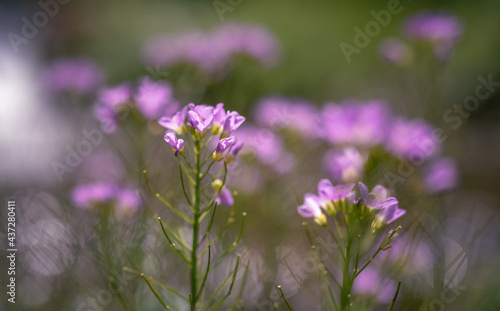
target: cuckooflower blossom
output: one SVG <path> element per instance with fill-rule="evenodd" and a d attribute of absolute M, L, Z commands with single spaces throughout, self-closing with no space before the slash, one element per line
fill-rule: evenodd
<path fill-rule="evenodd" d="M 240 141 L 236 142 L 233 142 L 228 151 L 224 157 L 224 160 L 228 165 L 232 163 L 236 160 L 236 157 L 239 152 L 242 148 L 244 144 L 244 143 Z"/>
<path fill-rule="evenodd" d="M 138 211 L 141 205 L 141 199 L 137 192 L 132 189 L 128 188 L 123 188 L 118 191 L 116 199 L 116 211 L 117 216 L 128 216 L 133 214 Z"/>
<path fill-rule="evenodd" d="M 230 112 L 228 111 L 221 136 L 221 138 L 229 137 L 236 129 L 238 129 L 245 120 L 245 117 L 239 115 L 239 113 L 235 111 Z"/>
<path fill-rule="evenodd" d="M 229 207 L 234 205 L 234 198 L 231 192 L 223 183 L 220 179 L 215 179 L 212 183 L 211 185 L 213 190 L 215 194 L 219 193 L 218 197 L 217 197 L 215 201 L 220 207 L 220 205 Z M 220 194 L 219 192 L 220 189 Z"/>
<path fill-rule="evenodd" d="M 318 189 L 319 201 L 321 206 L 328 214 L 332 215 L 336 214 L 337 211 L 335 206 L 338 202 L 346 200 L 352 202 L 354 201 L 354 192 L 351 190 L 354 188 L 354 184 L 339 185 L 333 186 L 330 180 L 326 179 L 322 179 L 318 184 Z"/>
<path fill-rule="evenodd" d="M 130 100 L 132 93 L 132 86 L 128 83 L 123 83 L 119 85 L 114 87 L 104 89 L 100 91 L 99 96 L 99 102 L 103 105 L 112 109 L 116 109 L 126 104 Z"/>
<path fill-rule="evenodd" d="M 265 165 L 273 165 L 282 158 L 283 152 L 283 142 L 280 136 L 268 129 L 255 127 L 256 126 L 245 125 L 233 134 L 238 141 L 244 141 L 245 145 L 241 152 L 247 154 L 251 154 L 255 156 L 259 162 Z"/>
<path fill-rule="evenodd" d="M 303 217 L 308 218 L 314 218 L 316 223 L 317 223 L 321 226 L 325 226 L 327 221 L 326 216 L 322 213 L 320 203 L 320 198 L 313 194 L 307 193 L 304 199 L 304 204 L 299 206 L 297 209 L 298 213 Z"/>
<path fill-rule="evenodd" d="M 148 77 L 145 77 L 141 79 L 136 97 L 137 108 L 146 119 L 155 119 L 166 114 L 167 111 L 177 109 L 178 104 L 177 103 L 173 96 L 173 90 L 170 84 L 166 82 L 158 82 Z"/>
<path fill-rule="evenodd" d="M 378 50 L 381 57 L 386 61 L 393 64 L 400 66 L 405 66 L 409 64 L 413 61 L 413 52 L 411 48 L 405 43 L 401 40 L 396 38 L 388 38 L 383 41 L 379 46 Z"/>
<path fill-rule="evenodd" d="M 254 114 L 260 125 L 275 129 L 286 128 L 296 132 L 305 138 L 307 143 L 311 139 L 318 138 L 322 133 L 320 125 L 320 115 L 316 108 L 309 102 L 305 100 L 297 98 L 271 97 L 268 97 L 261 100 L 256 107 Z"/>
<path fill-rule="evenodd" d="M 370 193 L 365 183 L 359 182 L 358 184 L 361 196 L 366 206 L 372 209 L 379 209 L 383 208 L 385 202 L 389 199 L 395 199 L 393 198 L 388 198 L 388 192 L 386 188 L 380 185 L 375 186 Z"/>
<path fill-rule="evenodd" d="M 370 147 L 382 143 L 386 135 L 387 130 L 387 125 L 390 113 L 385 102 L 374 100 L 364 102 L 352 99 L 345 100 L 340 104 L 330 103 L 326 103 L 322 111 L 322 121 L 325 139 L 334 144 L 352 144 L 358 146 L 365 146 Z"/>
<path fill-rule="evenodd" d="M 216 135 L 220 134 L 221 131 L 222 133 L 223 128 L 226 118 L 226 110 L 225 112 L 223 103 L 218 103 L 220 104 L 217 104 L 214 110 L 214 117 L 212 123 L 212 129 L 211 131 L 212 135 Z"/>
<path fill-rule="evenodd" d="M 72 192 L 71 197 L 73 201 L 76 205 L 81 208 L 90 208 L 99 203 L 106 203 L 112 200 L 115 194 L 117 188 L 115 184 L 108 182 L 100 182 L 94 183 L 81 185 L 76 187 Z"/>
<path fill-rule="evenodd" d="M 188 112 L 188 120 L 189 125 L 193 127 L 197 132 L 203 133 L 211 126 L 214 116 L 214 107 L 205 105 L 199 105 L 189 104 L 188 106 L 190 110 Z"/>
<path fill-rule="evenodd" d="M 132 92 L 132 87 L 128 83 L 124 83 L 117 86 L 103 89 L 99 92 L 98 103 L 95 107 L 94 112 L 95 117 L 104 125 L 102 127 L 105 132 L 110 133 L 114 132 L 118 125 L 120 117 L 120 108 L 128 104 L 130 100 Z"/>
<path fill-rule="evenodd" d="M 234 137 L 228 137 L 230 138 L 225 138 L 220 140 L 218 143 L 214 152 L 212 155 L 212 159 L 215 161 L 222 161 L 227 150 L 230 148 L 234 141 Z"/>
<path fill-rule="evenodd" d="M 437 160 L 432 162 L 429 166 L 425 168 L 424 173 L 424 186 L 426 191 L 430 193 L 439 193 L 448 190 L 452 189 L 458 185 L 459 175 L 456 163 L 452 158 L 441 158 Z"/>
<path fill-rule="evenodd" d="M 110 181 L 123 180 L 126 176 L 126 171 L 124 166 L 119 157 L 108 150 L 104 151 L 97 151 L 86 157 L 82 161 L 81 165 L 77 169 L 77 178 L 82 181 L 89 180 Z"/>
<path fill-rule="evenodd" d="M 136 212 L 141 207 L 141 201 L 139 196 L 133 189 L 111 182 L 98 182 L 94 183 L 86 184 L 75 187 L 71 195 L 72 199 L 76 206 L 87 209 L 93 207 L 97 204 L 107 204 L 114 203 L 116 217 L 129 216 Z"/>
<path fill-rule="evenodd" d="M 424 120 L 419 119 L 407 120 L 403 118 L 396 118 L 392 123 L 392 129 L 388 133 L 385 144 L 386 149 L 392 154 L 396 156 L 400 156 L 415 163 L 421 163 L 425 160 L 439 153 L 440 149 L 440 145 L 434 138 L 434 128 Z"/>
<path fill-rule="evenodd" d="M 443 12 L 425 11 L 418 13 L 408 19 L 404 27 L 404 33 L 407 38 L 414 41 L 419 41 L 428 42 L 433 45 L 435 56 L 442 60 L 446 60 L 452 55 L 455 44 L 458 42 L 463 32 L 463 26 L 456 16 Z"/>
<path fill-rule="evenodd" d="M 146 62 L 152 65 L 171 66 L 177 64 L 188 63 L 218 78 L 226 73 L 228 68 L 231 66 L 236 55 L 247 55 L 261 63 L 266 64 L 274 64 L 278 58 L 279 47 L 274 37 L 266 30 L 259 27 L 230 23 L 217 28 L 212 33 L 204 33 L 200 31 L 194 31 L 173 35 L 168 35 L 153 39 L 147 43 L 143 50 L 143 54 Z"/>
<path fill-rule="evenodd" d="M 57 60 L 48 67 L 45 73 L 45 80 L 50 90 L 57 92 L 67 90 L 73 91 L 80 94 L 87 94 L 95 91 L 103 84 L 103 74 L 100 68 L 90 60 L 81 58 L 76 58 L 72 59 L 65 59 Z"/>
<path fill-rule="evenodd" d="M 279 48 L 275 38 L 265 29 L 261 27 L 234 23 L 227 23 L 215 29 L 212 38 L 213 45 L 219 47 L 219 53 L 229 60 L 229 57 L 240 54 L 247 55 L 264 64 L 272 64 L 277 61 L 279 54 Z"/>
<path fill-rule="evenodd" d="M 234 198 L 230 190 L 224 186 L 219 195 L 216 199 L 215 201 L 218 205 L 230 207 L 234 205 Z"/>
<path fill-rule="evenodd" d="M 394 198 L 390 198 L 383 202 L 383 207 L 380 211 L 376 216 L 372 224 L 372 229 L 377 230 L 384 226 L 384 225 L 389 224 L 396 220 L 405 214 L 407 210 L 399 209 L 398 206 L 399 202 Z"/>
<path fill-rule="evenodd" d="M 327 153 L 324 157 L 324 167 L 326 171 L 330 174 L 333 180 L 346 183 L 356 182 L 354 181 L 360 180 L 364 172 L 365 159 L 363 157 L 356 148 L 352 147 L 348 147 L 343 150 L 339 152 L 337 151 L 331 151 Z"/>
<path fill-rule="evenodd" d="M 163 117 L 158 120 L 158 122 L 161 126 L 171 130 L 177 133 L 178 134 L 183 134 L 186 132 L 186 128 L 185 121 L 188 109 L 187 105 L 180 110 L 180 111 L 176 113 L 171 117 Z"/>
<path fill-rule="evenodd" d="M 175 133 L 171 132 L 167 132 L 165 136 L 164 137 L 165 141 L 171 146 L 172 150 L 176 157 L 179 153 L 180 154 L 182 155 L 184 147 L 184 140 L 182 139 L 177 139 Z"/>

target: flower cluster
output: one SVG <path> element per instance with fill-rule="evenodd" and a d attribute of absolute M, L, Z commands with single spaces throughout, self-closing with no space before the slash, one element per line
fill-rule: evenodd
<path fill-rule="evenodd" d="M 185 139 L 179 137 L 189 133 L 194 140 L 204 140 L 207 135 L 219 138 L 212 153 L 211 157 L 214 162 L 219 162 L 223 161 L 228 165 L 234 162 L 238 153 L 243 148 L 243 141 L 237 140 L 233 134 L 244 122 L 245 118 L 235 111 L 226 111 L 222 103 L 217 104 L 215 107 L 206 105 L 196 105 L 191 103 L 170 117 L 163 117 L 159 119 L 158 123 L 167 129 L 164 138 L 171 148 L 175 156 L 183 155 L 184 149 Z M 223 185 L 218 184 L 222 182 L 217 179 L 212 185 L 215 191 L 220 193 L 217 202 L 222 205 L 231 206 L 234 202 L 231 192 Z"/>
<path fill-rule="evenodd" d="M 94 116 L 104 124 L 103 129 L 107 132 L 111 133 L 115 131 L 120 121 L 120 111 L 135 106 L 144 119 L 157 119 L 163 116 L 169 116 L 178 110 L 179 105 L 173 94 L 173 88 L 168 82 L 162 81 L 155 81 L 149 77 L 144 77 L 139 80 L 137 87 L 135 88 L 129 83 L 126 82 L 113 87 L 102 88 L 98 95 L 98 102 L 94 110 Z"/>
<path fill-rule="evenodd" d="M 136 212 L 142 205 L 140 197 L 134 189 L 112 182 L 93 182 L 95 183 L 82 184 L 73 189 L 71 196 L 72 200 L 77 207 L 85 209 L 96 207 L 98 205 L 109 204 L 113 204 L 116 216 L 126 215 L 130 215 Z"/>
<path fill-rule="evenodd" d="M 425 190 L 429 193 L 438 193 L 455 188 L 457 185 L 459 180 L 459 176 L 458 172 L 457 165 L 453 159 L 448 157 L 444 157 L 431 161 L 428 166 L 424 167 L 424 186 Z"/>
<path fill-rule="evenodd" d="M 456 16 L 445 12 L 433 11 L 423 11 L 412 16 L 407 20 L 403 28 L 403 34 L 406 39 L 412 43 L 420 43 L 430 46 L 435 57 L 439 60 L 444 61 L 449 59 L 452 55 L 456 44 L 460 39 L 463 32 L 463 28 L 462 24 Z M 414 53 L 412 48 L 403 41 L 395 38 L 388 38 L 382 42 L 379 51 L 382 57 L 389 62 L 399 65 L 406 65 L 413 60 Z"/>
<path fill-rule="evenodd" d="M 51 64 L 45 71 L 44 80 L 47 86 L 50 90 L 55 92 L 70 91 L 83 95 L 95 92 L 100 87 L 103 82 L 103 74 L 99 67 L 90 60 L 83 58 L 69 58 L 67 59 L 60 59 Z"/>
<path fill-rule="evenodd" d="M 283 128 L 297 132 L 306 139 L 312 139 L 319 138 L 322 132 L 320 126 L 320 114 L 316 107 L 306 100 L 298 98 L 287 98 L 274 96 L 263 98 L 257 105 L 254 114 L 255 118 L 260 126 L 264 126 L 274 130 Z"/>
<path fill-rule="evenodd" d="M 211 33 L 205 33 L 197 31 L 175 35 L 169 35 L 153 39 L 144 47 L 143 53 L 146 63 L 168 67 L 176 64 L 185 63 L 191 64 L 208 73 L 218 73 L 224 70 L 231 62 L 234 56 L 240 54 L 249 56 L 264 64 L 273 64 L 278 59 L 278 45 L 274 37 L 264 29 L 260 27 L 231 23 L 222 26 L 216 29 Z"/>
<path fill-rule="evenodd" d="M 392 222 L 405 214 L 405 210 L 399 209 L 397 199 L 393 197 L 389 197 L 387 189 L 379 185 L 375 186 L 370 193 L 365 184 L 358 182 L 361 198 L 356 199 L 356 195 L 353 190 L 355 183 L 350 184 L 333 186 L 330 180 L 324 179 L 318 183 L 318 195 L 307 193 L 304 197 L 304 204 L 297 208 L 299 214 L 306 218 L 313 218 L 320 226 L 326 226 L 327 222 L 327 218 L 325 214 L 334 216 L 342 210 L 348 220 L 349 214 L 352 214 L 355 208 L 354 213 L 363 215 L 368 214 L 373 216 L 371 228 L 375 231 Z"/>
<path fill-rule="evenodd" d="M 388 128 L 388 122 L 390 119 L 390 112 L 385 102 L 376 100 L 366 101 L 361 101 L 353 99 L 348 99 L 343 101 L 339 104 L 335 103 L 327 103 L 323 106 L 322 115 L 322 120 L 325 139 L 334 144 L 347 144 L 366 147 L 377 145 L 383 142 Z"/>
<path fill-rule="evenodd" d="M 255 117 L 260 127 L 247 126 L 238 135 L 244 135 L 248 145 L 243 152 L 254 154 L 260 163 L 271 166 L 277 171 L 287 173 L 294 165 L 294 156 L 285 149 L 279 130 L 289 130 L 301 135 L 305 144 L 310 144 L 314 141 L 323 141 L 333 145 L 335 148 L 325 153 L 323 160 L 323 168 L 335 182 L 349 183 L 361 180 L 365 172 L 365 165 L 369 156 L 369 148 L 380 147 L 396 158 L 419 165 L 439 161 L 441 150 L 438 130 L 423 119 L 408 119 L 392 114 L 387 103 L 380 100 L 366 100 L 346 99 L 339 103 L 327 102 L 320 110 L 310 102 L 295 98 L 269 97 L 261 100 L 255 108 Z M 448 165 L 449 187 L 436 187 L 446 190 L 456 184 L 457 174 L 452 172 L 453 165 Z"/>
<path fill-rule="evenodd" d="M 271 168 L 275 172 L 279 174 L 284 174 L 289 172 L 294 168 L 295 164 L 294 156 L 285 150 L 283 141 L 280 136 L 269 129 L 249 125 L 241 128 L 236 134 L 236 138 L 245 142 L 245 146 L 242 151 L 243 154 L 250 155 L 260 163 Z"/>

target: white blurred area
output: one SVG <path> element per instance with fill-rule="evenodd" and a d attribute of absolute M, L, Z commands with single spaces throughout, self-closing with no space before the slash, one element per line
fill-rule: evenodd
<path fill-rule="evenodd" d="M 43 92 L 39 61 L 34 43 L 31 42 L 22 46 L 26 50 L 17 54 L 5 43 L 0 43 L 0 185 L 10 187 L 38 184 L 43 182 L 44 184 L 57 182 L 57 178 L 54 173 L 51 164 L 60 154 L 63 144 L 61 140 L 68 134 L 63 123 L 58 120 L 54 110 L 50 106 Z"/>

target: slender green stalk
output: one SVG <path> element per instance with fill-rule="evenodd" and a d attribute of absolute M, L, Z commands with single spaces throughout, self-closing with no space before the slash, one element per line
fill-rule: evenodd
<path fill-rule="evenodd" d="M 166 310 L 171 310 L 169 306 L 165 304 L 154 288 L 152 286 L 148 280 L 144 275 L 145 274 L 141 274 L 141 276 L 145 281 L 151 290 L 158 300 L 163 306 Z"/>
<path fill-rule="evenodd" d="M 398 284 L 398 286 L 394 296 L 388 308 L 388 311 L 392 311 L 394 307 L 397 297 L 398 296 L 401 284 L 401 281 L 399 281 Z"/>
<path fill-rule="evenodd" d="M 150 276 L 149 275 L 148 280 L 160 286 L 174 294 L 185 301 L 188 301 L 188 298 L 184 296 L 168 285 L 163 283 L 160 281 Z M 142 273 L 136 270 L 132 269 L 128 267 L 123 267 L 123 271 L 124 271 L 135 274 L 136 275 L 142 277 Z"/>
<path fill-rule="evenodd" d="M 353 282 L 354 280 L 354 279 L 358 269 L 359 259 L 359 254 L 361 241 L 361 237 L 362 236 L 358 235 L 357 252 L 356 251 L 355 265 L 353 275 Z"/>
<path fill-rule="evenodd" d="M 382 249 L 383 248 L 378 248 L 374 255 L 370 258 L 366 264 L 355 274 L 355 278 L 356 277 L 369 265 Z"/>
<path fill-rule="evenodd" d="M 167 201 L 158 193 L 154 190 L 150 183 L 148 177 L 147 172 L 145 169 L 143 172 L 147 185 L 151 192 L 154 193 L 157 198 L 164 204 L 168 207 L 175 213 L 186 221 L 190 223 L 194 222 L 189 218 L 189 217 L 185 215 L 177 209 L 171 204 Z"/>
<path fill-rule="evenodd" d="M 183 192 L 187 202 L 188 202 L 189 206 L 192 206 L 191 202 L 185 188 L 184 183 L 182 171 L 181 165 L 179 165 L 180 179 Z"/>
<path fill-rule="evenodd" d="M 197 295 L 196 294 L 196 299 L 197 299 L 201 296 L 202 292 L 207 280 L 208 274 L 210 270 L 209 267 L 210 269 L 211 251 L 210 251 L 211 249 L 209 245 L 208 252 L 208 259 L 206 271 L 202 284 Z"/>
<path fill-rule="evenodd" d="M 186 164 L 188 165 L 192 172 L 193 172 L 195 171 L 191 164 L 190 164 L 188 160 L 185 156 L 186 155 L 182 154 L 182 158 L 184 159 Z"/>
<path fill-rule="evenodd" d="M 395 230 L 391 230 L 388 236 L 385 237 L 377 250 L 374 254 L 362 268 L 353 275 L 353 279 L 357 277 L 374 259 L 379 253 L 381 251 L 387 250 L 387 249 L 391 247 L 391 243 L 393 238 L 395 237 L 397 233 L 401 228 L 401 226 L 398 226 Z"/>
<path fill-rule="evenodd" d="M 229 289 L 225 296 L 224 296 L 212 306 L 208 309 L 209 311 L 213 310 L 217 310 L 218 307 L 231 295 L 232 291 L 235 281 L 238 270 L 240 259 L 240 255 L 238 255 L 237 258 L 235 267 L 234 272 L 232 275 L 232 279 L 230 284 Z"/>
<path fill-rule="evenodd" d="M 206 231 L 204 235 L 200 241 L 199 241 L 198 245 L 202 244 L 206 238 L 207 238 L 213 224 L 214 219 L 217 207 L 217 203 L 215 203 L 211 218 Z"/>
<path fill-rule="evenodd" d="M 331 288 L 330 283 L 328 279 L 328 275 L 327 271 L 324 271 L 323 275 L 325 279 L 325 282 L 327 286 L 330 296 L 335 308 L 335 310 L 338 310 L 338 306 L 335 299 L 333 292 Z"/>
<path fill-rule="evenodd" d="M 202 174 L 201 180 L 203 180 L 208 173 L 209 173 L 210 169 L 215 162 L 216 161 L 212 161 L 209 165 L 207 169 L 203 175 Z"/>
<path fill-rule="evenodd" d="M 172 242 L 166 231 L 162 221 L 160 217 L 158 217 L 158 220 L 161 226 L 162 230 L 170 245 L 182 258 L 185 261 L 189 264 L 190 262 L 189 260 L 179 248 L 177 248 L 176 244 Z"/>
<path fill-rule="evenodd" d="M 308 239 L 312 249 L 313 250 L 326 271 L 334 281 L 338 287 L 340 290 L 341 288 L 341 287 L 339 283 L 333 274 L 327 266 L 323 259 L 319 253 L 317 248 L 314 244 L 306 222 L 303 222 L 304 230 L 305 228 L 306 235 Z"/>
<path fill-rule="evenodd" d="M 334 240 L 339 250 L 343 249 L 341 248 L 339 243 L 336 237 L 335 236 L 335 235 L 327 225 L 326 227 L 327 229 L 330 234 Z M 341 251 L 340 254 L 341 254 L 344 261 L 345 261 L 346 257 L 345 256 Z"/>
<path fill-rule="evenodd" d="M 352 241 L 351 241 L 348 236 L 348 240 L 346 244 L 345 256 L 344 257 L 343 280 L 342 288 L 341 293 L 341 310 L 343 311 L 348 310 L 349 306 L 350 294 L 351 285 L 350 272 L 350 267 L 351 251 Z"/>
<path fill-rule="evenodd" d="M 293 311 L 293 309 L 290 304 L 285 295 L 281 287 L 281 285 L 278 285 L 277 287 L 281 296 L 283 299 L 289 311 Z"/>
<path fill-rule="evenodd" d="M 200 146 L 200 141 L 198 138 L 195 142 L 195 146 L 194 151 L 196 160 L 195 171 L 194 203 L 193 210 L 194 208 L 193 226 L 191 259 L 190 276 L 191 300 L 191 311 L 196 311 L 196 304 L 198 296 L 197 293 L 197 257 L 199 222 L 200 213 L 201 173 L 201 167 L 200 156 L 201 150 Z"/>

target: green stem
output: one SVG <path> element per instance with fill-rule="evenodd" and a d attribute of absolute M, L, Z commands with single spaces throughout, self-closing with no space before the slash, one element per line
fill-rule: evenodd
<path fill-rule="evenodd" d="M 293 309 L 290 304 L 285 295 L 281 287 L 281 285 L 277 286 L 278 289 L 280 294 L 286 305 L 289 311 L 293 311 Z"/>
<path fill-rule="evenodd" d="M 191 310 L 194 311 L 196 310 L 196 304 L 198 297 L 202 293 L 197 294 L 197 259 L 198 237 L 199 226 L 200 208 L 200 204 L 201 168 L 200 155 L 201 151 L 200 144 L 200 140 L 195 140 L 195 147 L 194 151 L 196 160 L 195 178 L 194 201 L 194 211 L 193 224 L 192 247 L 191 258 L 190 277 L 191 293 L 192 297 Z"/>
<path fill-rule="evenodd" d="M 341 303 L 340 301 L 342 311 L 349 310 L 350 300 L 350 293 L 352 285 L 352 281 L 350 275 L 351 248 L 353 243 L 353 235 L 351 229 L 348 225 L 348 221 L 345 221 L 345 229 L 346 233 L 345 238 L 345 247 L 346 245 L 345 251 L 343 273 L 343 282 L 341 292 Z M 345 216 L 345 209 L 343 213 L 345 220 L 346 214 Z M 353 277 L 354 280 L 354 274 Z"/>
<path fill-rule="evenodd" d="M 350 266 L 351 248 L 352 242 L 348 237 L 348 240 L 346 244 L 346 250 L 344 258 L 343 281 L 341 293 L 341 310 L 343 311 L 348 310 L 349 306 L 350 294 L 351 285 L 350 274 Z"/>
<path fill-rule="evenodd" d="M 144 274 L 141 274 L 141 276 L 145 281 L 150 289 L 156 297 L 161 304 L 163 305 L 164 309 L 169 310 L 170 310 L 170 307 L 163 302 L 163 301 L 154 288 L 150 283 L 146 277 L 145 278 Z"/>
<path fill-rule="evenodd" d="M 395 303 L 399 293 L 401 284 L 401 281 L 399 281 L 398 284 L 397 289 L 393 298 L 388 308 L 388 311 L 392 311 L 394 307 Z"/>

